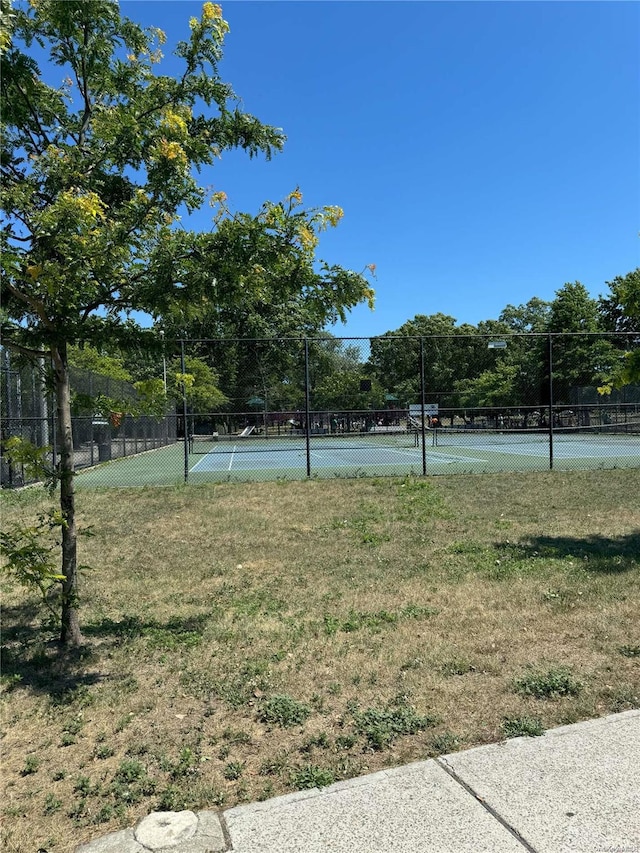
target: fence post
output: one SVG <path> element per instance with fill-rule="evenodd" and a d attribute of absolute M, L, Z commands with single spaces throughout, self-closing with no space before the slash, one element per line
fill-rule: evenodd
<path fill-rule="evenodd" d="M 425 415 L 425 381 L 424 377 L 425 373 L 424 348 L 424 339 L 421 335 L 420 340 L 420 384 L 421 406 L 421 426 L 422 448 L 422 473 L 425 477 L 427 472 L 426 463 L 426 438 Z"/>
<path fill-rule="evenodd" d="M 305 338 L 304 352 L 305 358 L 305 421 L 306 469 L 307 477 L 311 477 L 311 459 L 310 436 L 310 390 L 309 367 L 309 351 L 308 338 Z"/>
<path fill-rule="evenodd" d="M 186 373 L 185 361 L 184 340 L 181 338 L 181 361 L 182 383 L 182 397 L 183 419 L 184 445 L 184 481 L 188 483 L 189 465 L 188 455 L 189 453 L 189 442 L 187 418 L 187 408 L 186 385 L 185 375 Z"/>
<path fill-rule="evenodd" d="M 57 428 L 58 422 L 57 398 L 50 392 L 51 410 L 51 427 L 52 449 L 52 464 L 53 470 L 57 472 L 57 466 L 58 462 L 57 458 L 58 444 Z M 51 361 L 51 367 L 53 372 L 54 366 L 52 356 Z M 92 445 L 92 453 L 93 451 L 93 443 Z M 92 435 L 92 442 L 93 440 L 93 433 Z"/>
<path fill-rule="evenodd" d="M 548 412 L 549 446 L 549 469 L 553 470 L 553 440 L 554 436 L 553 423 L 553 407 L 554 403 L 553 390 L 553 342 L 552 333 L 548 334 L 548 355 L 549 377 L 549 408 Z"/>

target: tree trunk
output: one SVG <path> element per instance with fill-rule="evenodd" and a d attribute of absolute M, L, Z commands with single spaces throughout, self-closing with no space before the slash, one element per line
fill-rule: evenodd
<path fill-rule="evenodd" d="M 75 516 L 75 497 L 73 443 L 71 417 L 71 401 L 66 343 L 52 349 L 54 366 L 57 409 L 59 465 L 58 473 L 60 484 L 60 505 L 63 522 L 62 529 L 62 548 L 61 573 L 66 577 L 62 584 L 61 628 L 60 638 L 61 643 L 68 646 L 76 646 L 84 643 L 80 629 L 78 615 L 77 535 Z"/>

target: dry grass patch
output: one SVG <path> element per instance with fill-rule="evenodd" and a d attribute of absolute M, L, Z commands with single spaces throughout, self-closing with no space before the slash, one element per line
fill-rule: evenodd
<path fill-rule="evenodd" d="M 637 626 L 640 553 L 639 471 L 390 480 L 367 479 L 88 492 L 78 497 L 83 524 L 94 526 L 95 536 L 82 540 L 82 562 L 94 567 L 83 578 L 85 648 L 61 654 L 34 598 L 5 587 L 3 671 L 4 711 L 4 842 L 6 851 L 69 851 L 79 842 L 130 823 L 150 810 L 229 806 L 519 734 L 535 735 L 550 727 L 640 705 L 640 637 Z M 44 500 L 36 490 L 3 497 L 5 519 L 34 514 Z"/>

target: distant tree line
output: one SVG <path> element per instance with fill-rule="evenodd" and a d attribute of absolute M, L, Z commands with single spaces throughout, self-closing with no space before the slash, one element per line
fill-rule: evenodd
<path fill-rule="evenodd" d="M 168 395 L 181 400 L 180 363 L 174 339 L 188 339 L 186 372 L 193 378 L 187 393 L 189 405 L 196 411 L 247 411 L 249 400 L 261 401 L 270 412 L 304 409 L 305 367 L 303 338 L 307 337 L 312 408 L 316 410 L 386 408 L 393 399 L 401 406 L 420 400 L 421 337 L 424 354 L 424 386 L 428 399 L 445 407 L 513 406 L 549 402 L 549 333 L 553 333 L 552 370 L 556 403 L 569 403 L 571 390 L 583 386 L 597 387 L 605 395 L 617 387 L 639 381 L 637 358 L 640 336 L 640 268 L 607 283 L 607 294 L 593 299 L 580 282 L 566 283 L 549 302 L 533 296 L 525 305 L 506 305 L 497 318 L 459 325 L 454 317 L 442 313 L 418 314 L 397 328 L 364 342 L 335 337 L 323 328 L 327 317 L 307 307 L 303 295 L 284 305 L 263 293 L 259 300 L 249 298 L 240 311 L 216 312 L 180 323 L 168 317 L 160 322 L 167 347 L 162 361 L 158 352 L 104 360 L 102 369 L 126 370 L 130 379 L 140 382 L 168 373 Z M 95 354 L 77 349 L 71 359 L 85 367 L 95 363 Z M 489 340 L 506 340 L 505 349 L 489 349 Z M 370 387 L 363 391 L 362 379 L 370 380 Z"/>

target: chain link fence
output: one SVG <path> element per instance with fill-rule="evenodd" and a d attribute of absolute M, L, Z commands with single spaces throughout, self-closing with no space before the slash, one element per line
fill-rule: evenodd
<path fill-rule="evenodd" d="M 162 371 L 176 410 L 163 419 L 123 417 L 118 426 L 98 416 L 74 417 L 77 468 L 91 468 L 79 476 L 78 485 L 128 485 L 208 481 L 469 473 L 640 467 L 640 385 L 603 393 L 597 389 L 626 351 L 640 344 L 640 334 L 513 334 L 498 338 L 459 334 L 427 337 L 315 338 L 249 340 L 235 339 L 167 341 Z M 55 442 L 51 409 L 38 379 L 11 368 L 5 356 L 2 382 L 13 397 L 3 411 L 2 434 L 21 434 L 42 445 Z M 106 378 L 73 374 L 72 383 L 77 393 L 115 395 Z M 19 476 L 3 463 L 3 484 L 18 485 Z"/>
<path fill-rule="evenodd" d="M 174 444 L 177 439 L 177 419 L 173 412 L 161 418 L 95 411 L 80 413 L 92 400 L 111 399 L 135 402 L 138 394 L 132 384 L 71 366 L 70 377 L 75 414 L 72 418 L 72 427 L 75 469 L 80 470 L 123 457 L 129 457 Z M 46 460 L 54 469 L 57 462 L 55 404 L 50 388 L 50 373 L 44 360 L 35 365 L 12 359 L 10 352 L 4 347 L 0 352 L 0 431 L 1 435 L 0 480 L 2 487 L 17 487 L 29 484 L 30 478 L 22 465 L 13 463 L 6 451 L 7 441 L 13 437 L 21 438 L 40 448 L 47 448 Z"/>

